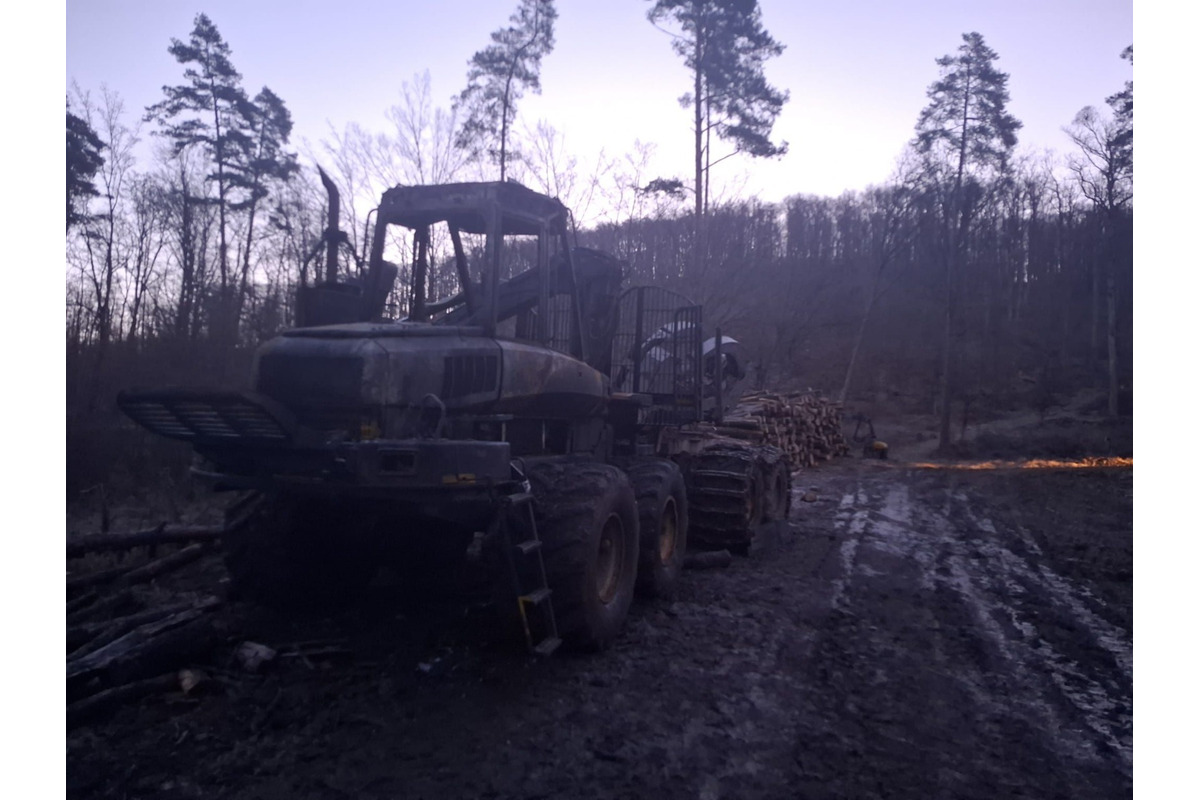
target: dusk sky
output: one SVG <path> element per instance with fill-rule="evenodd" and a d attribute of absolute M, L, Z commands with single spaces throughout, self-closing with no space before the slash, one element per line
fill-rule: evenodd
<path fill-rule="evenodd" d="M 1025 124 L 1018 136 L 1023 152 L 1070 151 L 1063 128 L 1084 105 L 1102 105 L 1133 73 L 1118 54 L 1133 41 L 1132 0 L 940 0 L 801 3 L 790 0 L 761 0 L 764 26 L 787 50 L 767 66 L 768 80 L 792 94 L 775 127 L 775 140 L 787 140 L 791 151 L 779 160 L 732 159 L 714 169 L 713 191 L 776 201 L 795 193 L 833 195 L 886 181 L 926 101 L 926 88 L 939 76 L 935 59 L 956 50 L 964 32 L 979 31 L 999 56 L 998 67 L 1010 75 L 1010 111 Z M 446 105 L 465 84 L 468 58 L 488 43 L 489 32 L 506 25 L 516 0 L 440 0 L 436 2 L 330 2 L 262 0 L 68 0 L 66 7 L 66 79 L 96 94 L 103 83 L 123 97 L 131 123 L 162 94 L 162 85 L 182 82 L 182 67 L 166 52 L 172 37 L 187 40 L 197 12 L 207 13 L 232 49 L 232 58 L 250 95 L 266 84 L 286 101 L 295 121 L 293 145 L 316 141 L 351 122 L 382 131 L 385 109 L 398 101 L 400 84 L 429 69 L 435 102 Z M 655 175 L 691 178 L 690 116 L 676 101 L 688 88 L 687 73 L 666 35 L 646 21 L 647 0 L 559 0 L 555 50 L 542 63 L 543 94 L 527 96 L 519 106 L 518 127 L 544 119 L 559 130 L 585 170 L 603 147 L 609 156 L 622 155 L 638 140 L 656 146 Z"/>

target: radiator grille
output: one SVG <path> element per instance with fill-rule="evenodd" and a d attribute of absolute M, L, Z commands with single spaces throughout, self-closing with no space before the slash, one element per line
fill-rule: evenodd
<path fill-rule="evenodd" d="M 498 387 L 499 375 L 499 358 L 494 355 L 459 355 L 446 357 L 444 365 L 444 376 L 441 397 L 445 400 L 480 393 L 495 391 Z"/>

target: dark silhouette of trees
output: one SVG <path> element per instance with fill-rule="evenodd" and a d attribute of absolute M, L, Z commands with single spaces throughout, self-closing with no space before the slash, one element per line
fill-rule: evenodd
<path fill-rule="evenodd" d="M 233 348 L 239 343 L 239 331 L 255 292 L 255 272 L 262 242 L 275 232 L 261 225 L 264 202 L 296 176 L 298 166 L 295 154 L 287 150 L 292 128 L 291 115 L 282 99 L 266 86 L 251 100 L 242 87 L 242 77 L 232 63 L 231 50 L 210 18 L 199 13 L 187 42 L 173 39 L 169 51 L 184 68 L 184 83 L 164 86 L 164 99 L 146 109 L 145 119 L 159 124 L 158 134 L 168 141 L 172 162 L 164 178 L 173 260 L 178 267 L 177 302 L 173 313 L 175 334 L 192 342 L 204 331 L 222 347 Z"/>
<path fill-rule="evenodd" d="M 872 189 L 864 193 L 861 204 L 862 226 L 859 239 L 866 251 L 857 258 L 871 272 L 863 310 L 851 347 L 842 384 L 837 396 L 839 401 L 844 402 L 849 392 L 858 362 L 858 358 L 874 309 L 888 286 L 885 279 L 913 242 L 920 228 L 914 177 L 902 169 L 892 184 Z"/>
<path fill-rule="evenodd" d="M 283 101 L 267 87 L 263 87 L 247 110 L 251 113 L 247 151 L 240 170 L 231 175 L 231 184 L 244 192 L 244 198 L 230 207 L 247 212 L 238 289 L 233 310 L 236 319 L 240 316 L 250 285 L 251 269 L 256 215 L 260 202 L 269 195 L 268 186 L 273 182 L 282 183 L 288 181 L 299 169 L 295 154 L 285 151 L 292 129 L 291 116 Z"/>
<path fill-rule="evenodd" d="M 216 187 L 219 287 L 215 326 L 227 336 L 236 329 L 237 319 L 234 315 L 233 281 L 228 252 L 229 217 L 231 209 L 230 191 L 235 187 L 238 173 L 245 171 L 253 140 L 249 126 L 256 113 L 241 85 L 241 76 L 231 62 L 231 50 L 211 20 L 203 13 L 196 15 L 194 27 L 187 42 L 173 39 L 169 51 L 183 67 L 186 83 L 163 87 L 165 99 L 147 108 L 146 119 L 162 125 L 161 135 L 170 140 L 177 156 L 191 147 L 200 146 L 211 160 L 213 169 L 208 178 Z"/>
<path fill-rule="evenodd" d="M 123 104 L 116 92 L 104 88 L 100 103 L 96 104 L 87 94 L 79 93 L 78 103 L 82 116 L 81 121 L 90 129 L 108 156 L 100 163 L 94 177 L 99 186 L 92 191 L 100 206 L 98 213 L 83 214 L 78 222 L 77 249 L 70 253 L 89 286 L 94 303 L 91 331 L 95 343 L 92 384 L 89 390 L 88 405 L 96 401 L 96 378 L 102 370 L 114 332 L 114 323 L 120 285 L 133 257 L 128 247 L 125 209 L 133 164 L 132 151 L 138 140 L 137 133 L 122 122 Z"/>
<path fill-rule="evenodd" d="M 1106 116 L 1090 105 L 1079 111 L 1067 132 L 1078 151 L 1068 162 L 1085 198 L 1092 203 L 1099 220 L 1099 239 L 1103 244 L 1095 270 L 1094 286 L 1103 282 L 1105 298 L 1108 413 L 1113 417 L 1118 415 L 1119 379 L 1117 273 L 1119 260 L 1132 260 L 1127 246 L 1131 241 L 1127 211 L 1133 196 L 1133 81 L 1127 81 L 1123 90 L 1106 99 L 1112 113 Z M 1120 55 L 1132 63 L 1132 44 Z"/>
<path fill-rule="evenodd" d="M 949 443 L 951 400 L 964 415 L 1020 407 L 1048 408 L 1057 393 L 1106 385 L 1110 412 L 1126 413 L 1124 383 L 1132 373 L 1132 81 L 1096 108 L 1082 109 L 1068 129 L 1075 146 L 1069 158 L 1013 153 L 1019 123 L 1007 113 L 1006 77 L 977 33 L 945 59 L 900 168 L 885 184 L 833 198 L 794 194 L 782 203 L 705 200 L 713 142 L 728 141 L 734 153 L 771 154 L 766 112 L 757 138 L 736 138 L 752 129 L 736 80 L 779 49 L 768 43 L 737 72 L 737 52 L 719 56 L 723 35 L 762 27 L 756 2 L 663 2 L 653 4 L 681 32 L 674 46 L 689 65 L 698 52 L 700 113 L 697 185 L 651 173 L 652 144 L 637 142 L 630 152 L 583 161 L 546 121 L 526 130 L 529 158 L 515 166 L 511 154 L 516 102 L 537 76 L 541 57 L 523 63 L 517 57 L 550 50 L 551 35 L 522 52 L 522 12 L 492 46 L 513 60 L 480 60 L 476 101 L 492 101 L 494 128 L 479 129 L 478 153 L 504 157 L 505 172 L 565 198 L 580 216 L 576 244 L 609 250 L 625 261 L 628 283 L 661 285 L 704 305 L 704 321 L 741 341 L 754 384 L 775 390 L 818 389 L 843 398 L 850 410 L 939 411 L 939 435 Z M 68 189 L 66 319 L 69 492 L 99 484 L 133 486 L 186 472 L 188 457 L 121 424 L 112 402 L 121 387 L 213 382 L 232 388 L 246 378 L 253 347 L 294 322 L 294 292 L 325 226 L 325 196 L 312 169 L 298 170 L 290 148 L 291 118 L 283 101 L 267 88 L 248 100 L 215 26 L 201 14 L 187 43 L 173 42 L 185 79 L 146 112 L 165 144 L 146 165 L 133 161 L 140 123 L 125 121 L 119 97 L 104 90 L 94 101 L 77 89 L 68 98 Z M 404 84 L 383 134 L 352 124 L 320 145 L 319 159 L 341 188 L 343 226 L 360 251 L 369 210 L 392 184 L 461 180 L 468 151 L 455 146 L 456 112 L 432 108 L 428 76 Z M 430 279 L 443 296 L 459 288 L 447 242 L 431 246 Z M 544 33 L 552 34 L 552 5 L 525 3 Z M 406 312 L 409 273 L 400 269 L 392 316 Z M 677 12 L 707 26 L 700 51 Z"/>
<path fill-rule="evenodd" d="M 926 159 L 928 189 L 939 194 L 942 215 L 939 254 L 945 268 L 945 300 L 939 446 L 944 451 L 950 444 L 950 408 L 954 386 L 953 371 L 958 277 L 968 253 L 965 247 L 972 221 L 979 213 L 985 189 L 984 183 L 988 178 L 1005 171 L 1021 123 L 1008 113 L 1007 74 L 996 69 L 997 54 L 987 46 L 979 32 L 965 33 L 957 53 L 936 59 L 941 75 L 926 91 L 931 103 L 919 115 L 915 147 Z"/>
<path fill-rule="evenodd" d="M 516 117 L 516 104 L 527 89 L 540 94 L 540 75 L 541 59 L 552 51 L 554 46 L 554 25 L 557 15 L 553 0 L 522 0 L 510 19 L 512 24 L 491 33 L 492 44 L 474 54 L 469 62 L 468 84 L 455 100 L 454 109 L 463 117 L 456 139 L 457 146 L 468 151 L 476 158 L 486 156 L 500 166 L 500 180 L 505 180 L 507 162 L 511 156 L 508 146 L 510 128 Z"/>

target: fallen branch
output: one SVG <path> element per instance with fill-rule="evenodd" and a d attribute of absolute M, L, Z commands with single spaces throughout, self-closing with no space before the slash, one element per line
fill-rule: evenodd
<path fill-rule="evenodd" d="M 132 567 L 126 566 L 121 566 L 77 576 L 69 576 L 66 581 L 66 588 L 68 593 L 114 581 L 130 571 Z M 71 607 L 68 606 L 68 613 Z"/>
<path fill-rule="evenodd" d="M 119 579 L 120 584 L 126 586 L 147 582 L 162 575 L 199 559 L 206 552 L 206 545 L 198 543 L 184 548 L 176 552 L 129 571 Z"/>
<path fill-rule="evenodd" d="M 129 533 L 84 535 L 69 539 L 66 545 L 66 558 L 73 558 L 96 552 L 129 549 L 133 547 L 186 542 L 213 541 L 221 538 L 228 531 L 225 526 L 168 525 L 161 524 L 155 528 Z"/>
<path fill-rule="evenodd" d="M 205 608 L 192 608 L 159 620 L 141 625 L 99 649 L 67 662 L 67 696 L 70 701 L 119 685 L 131 682 L 183 666 L 188 660 L 206 654 L 215 641 L 216 635 L 212 621 L 205 613 Z"/>
<path fill-rule="evenodd" d="M 86 587 L 106 583 L 110 583 L 123 587 L 146 582 L 194 561 L 203 555 L 207 545 L 197 543 L 178 551 L 135 568 L 120 567 L 74 577 L 67 577 L 67 591 L 71 592 Z"/>
<path fill-rule="evenodd" d="M 95 651 L 143 625 L 192 609 L 206 610 L 220 604 L 216 597 L 207 597 L 197 603 L 178 604 L 152 609 L 122 617 L 106 622 L 81 623 L 68 628 L 66 637 L 69 661 L 78 659 L 87 654 Z"/>
<path fill-rule="evenodd" d="M 170 673 L 109 688 L 68 705 L 66 711 L 66 728 L 70 730 L 86 721 L 111 712 L 120 706 L 152 694 L 168 692 L 179 688 L 179 677 L 174 671 Z"/>
<path fill-rule="evenodd" d="M 68 623 L 77 622 L 109 615 L 124 609 L 140 608 L 142 604 L 137 600 L 129 590 L 127 589 L 100 598 L 92 592 L 68 604 L 67 615 Z M 87 601 L 74 605 L 79 601 Z"/>
<path fill-rule="evenodd" d="M 68 618 L 79 613 L 93 604 L 98 600 L 99 596 L 97 592 L 93 591 L 89 591 L 78 597 L 72 599 L 67 602 L 66 611 Z"/>

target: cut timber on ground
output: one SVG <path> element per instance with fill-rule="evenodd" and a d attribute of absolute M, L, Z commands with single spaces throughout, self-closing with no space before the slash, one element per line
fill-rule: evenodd
<path fill-rule="evenodd" d="M 162 524 L 155 528 L 129 533 L 80 535 L 69 539 L 66 548 L 66 558 L 75 558 L 94 552 L 126 550 L 134 547 L 176 543 L 213 541 L 222 537 L 228 530 L 223 526 L 179 526 Z"/>
<path fill-rule="evenodd" d="M 850 453 L 842 428 L 843 405 L 813 394 L 805 393 L 778 394 L 760 393 L 746 396 L 714 431 L 721 435 L 755 443 L 772 444 L 783 451 L 792 470 L 814 466 L 819 462 Z"/>

